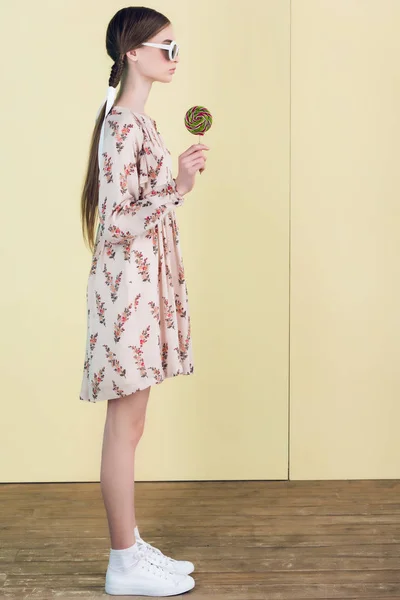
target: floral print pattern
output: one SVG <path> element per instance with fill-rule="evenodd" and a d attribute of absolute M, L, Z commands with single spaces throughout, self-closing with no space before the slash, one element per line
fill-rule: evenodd
<path fill-rule="evenodd" d="M 106 119 L 102 160 L 99 176 L 99 221 L 86 291 L 87 313 L 86 345 L 80 394 L 80 400 L 94 402 L 125 396 L 162 382 L 165 378 L 192 374 L 194 370 L 188 295 L 175 211 L 185 200 L 176 190 L 176 183 L 172 176 L 171 156 L 154 120 L 124 107 L 114 106 Z"/>

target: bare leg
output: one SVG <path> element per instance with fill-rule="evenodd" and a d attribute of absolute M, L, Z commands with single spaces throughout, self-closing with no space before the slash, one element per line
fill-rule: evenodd
<path fill-rule="evenodd" d="M 103 440 L 100 481 L 102 494 L 107 516 L 112 549 L 122 549 L 133 545 L 135 541 L 134 529 L 135 525 L 134 496 L 134 465 L 135 451 L 144 429 L 146 409 L 151 387 L 125 397 L 108 400 L 107 411 Z"/>

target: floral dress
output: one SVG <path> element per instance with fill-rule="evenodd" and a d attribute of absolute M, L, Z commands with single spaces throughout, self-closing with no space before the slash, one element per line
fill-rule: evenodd
<path fill-rule="evenodd" d="M 183 204 L 184 198 L 176 191 L 176 183 L 172 176 L 171 156 L 153 118 L 115 105 L 106 119 L 101 167 L 99 175 L 99 222 L 86 291 L 87 313 L 87 332 L 80 400 L 95 402 L 125 396 L 162 382 L 165 378 L 193 374 L 193 363 L 188 296 L 175 213 L 175 209 Z"/>

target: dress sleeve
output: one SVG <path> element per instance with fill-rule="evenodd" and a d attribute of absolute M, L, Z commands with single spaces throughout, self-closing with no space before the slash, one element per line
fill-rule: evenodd
<path fill-rule="evenodd" d="M 185 198 L 177 192 L 175 178 L 161 184 L 158 175 L 165 157 L 161 148 L 156 157 L 153 149 L 139 124 L 133 119 L 128 124 L 111 122 L 112 131 L 104 147 L 106 151 L 103 155 L 104 160 L 105 194 L 108 198 L 104 226 L 105 239 L 112 243 L 122 243 L 126 241 L 145 234 L 161 221 L 169 211 L 183 204 Z"/>

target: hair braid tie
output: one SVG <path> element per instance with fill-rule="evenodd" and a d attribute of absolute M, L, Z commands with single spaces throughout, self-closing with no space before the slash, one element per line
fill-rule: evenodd
<path fill-rule="evenodd" d="M 105 100 L 102 103 L 96 115 L 96 122 L 106 101 L 106 106 L 103 121 L 101 128 L 98 149 L 98 159 L 99 171 L 101 171 L 101 166 L 103 147 L 105 123 L 106 118 L 114 103 L 116 95 L 116 88 L 120 80 L 125 64 L 125 54 L 122 54 L 112 65 L 108 84 L 108 88 Z"/>

